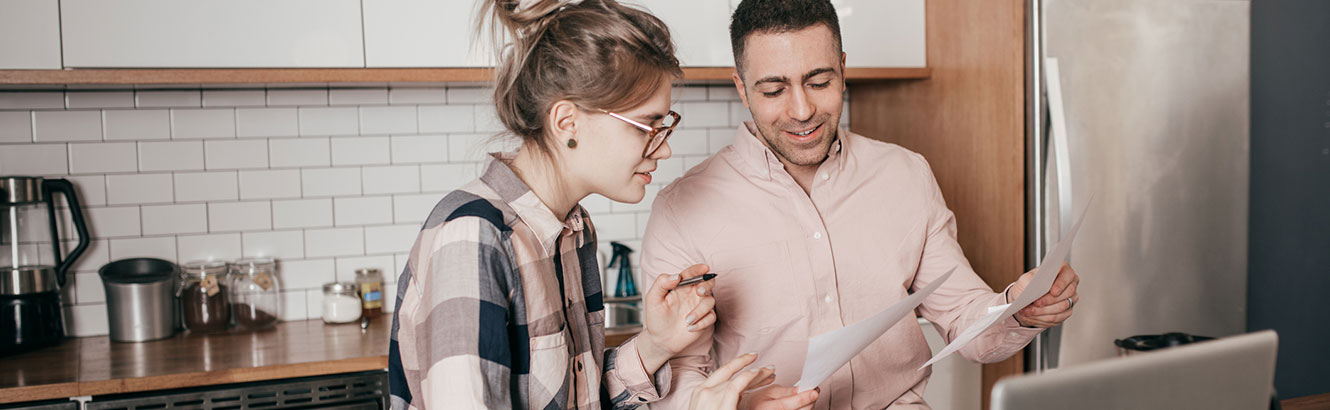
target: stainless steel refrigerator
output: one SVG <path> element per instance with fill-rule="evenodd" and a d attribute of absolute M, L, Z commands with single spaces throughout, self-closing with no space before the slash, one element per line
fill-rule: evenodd
<path fill-rule="evenodd" d="M 1249 150 L 1249 0 L 1029 0 L 1027 54 L 1027 263 L 1032 268 L 1070 226 L 1071 214 L 1095 197 L 1069 259 L 1081 277 L 1075 315 L 1060 328 L 1050 329 L 1027 349 L 1027 368 L 1032 371 L 1105 359 L 1115 355 L 1114 339 L 1135 335 L 1182 332 L 1215 337 L 1245 332 L 1247 273 Z M 1049 71 L 1051 58 L 1056 60 L 1056 77 Z"/>

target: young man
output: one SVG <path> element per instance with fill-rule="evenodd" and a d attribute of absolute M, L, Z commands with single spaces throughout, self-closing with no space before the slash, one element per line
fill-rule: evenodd
<path fill-rule="evenodd" d="M 749 352 L 758 352 L 757 365 L 775 365 L 778 386 L 747 394 L 739 408 L 800 408 L 816 397 L 816 408 L 850 409 L 928 408 L 922 397 L 930 371 L 917 369 L 932 356 L 914 316 L 902 320 L 819 386 L 821 392 L 796 395 L 790 386 L 800 378 L 809 338 L 868 318 L 955 268 L 953 276 L 916 310 L 941 330 L 948 342 L 992 307 L 1010 302 L 1033 277 L 1030 271 L 1002 292 L 994 292 L 971 269 L 956 240 L 956 225 L 926 161 L 918 153 L 838 129 L 845 89 L 844 60 L 836 12 L 828 0 L 745 0 L 736 8 L 730 28 L 737 71 L 732 79 L 754 120 L 739 127 L 733 144 L 695 167 L 657 196 L 644 239 L 642 268 L 650 276 L 704 262 L 718 275 L 714 290 L 718 318 L 711 337 L 703 337 L 670 362 L 675 376 L 673 391 L 691 391 L 715 364 Z M 1036 334 L 1069 318 L 1076 300 L 1077 274 L 1064 264 L 1050 292 L 1034 304 L 988 330 L 959 353 L 979 363 L 1000 361 L 1020 351 Z M 686 394 L 652 404 L 655 409 L 684 408 Z"/>

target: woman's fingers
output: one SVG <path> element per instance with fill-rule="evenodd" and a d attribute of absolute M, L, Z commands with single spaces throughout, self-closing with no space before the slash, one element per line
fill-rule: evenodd
<path fill-rule="evenodd" d="M 737 372 L 753 362 L 757 357 L 757 353 L 748 353 L 732 359 L 712 372 L 703 384 L 703 387 L 712 387 L 723 384 L 731 379 Z"/>
<path fill-rule="evenodd" d="M 679 275 L 671 274 L 658 276 L 644 297 L 646 301 L 653 301 L 660 302 L 664 301 L 667 294 L 677 286 L 681 279 Z"/>
<path fill-rule="evenodd" d="M 697 320 L 694 324 L 690 325 L 688 329 L 693 332 L 695 332 L 707 329 L 714 325 L 717 319 L 714 312 L 707 312 L 702 318 Z"/>
<path fill-rule="evenodd" d="M 691 326 L 704 316 L 712 312 L 715 304 L 714 298 L 706 297 L 701 299 L 685 317 L 685 324 Z"/>
<path fill-rule="evenodd" d="M 761 371 L 757 369 L 753 369 L 742 373 L 730 380 L 724 391 L 724 399 L 721 408 L 726 409 L 737 408 L 738 402 L 742 394 L 749 389 L 746 387 L 759 376 Z"/>
<path fill-rule="evenodd" d="M 758 377 L 749 382 L 745 390 L 751 390 L 763 387 L 774 382 L 776 377 L 774 367 L 767 366 L 759 369 Z"/>

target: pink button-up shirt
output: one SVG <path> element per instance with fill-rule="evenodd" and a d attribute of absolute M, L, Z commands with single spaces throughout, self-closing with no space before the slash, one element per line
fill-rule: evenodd
<path fill-rule="evenodd" d="M 818 169 L 809 192 L 805 193 L 773 154 L 746 126 L 740 126 L 734 143 L 692 169 L 657 195 L 644 237 L 642 267 L 648 285 L 658 274 L 675 273 L 692 264 L 705 263 L 718 275 L 714 292 L 718 319 L 712 331 L 672 361 L 674 394 L 651 406 L 655 409 L 685 409 L 690 393 L 716 365 L 750 351 L 760 354 L 754 366 L 775 365 L 778 384 L 793 385 L 801 375 L 809 338 L 868 318 L 955 268 L 957 272 L 916 310 L 937 326 L 948 342 L 992 307 L 1006 303 L 1004 295 L 989 288 L 972 270 L 956 239 L 956 221 L 943 198 L 927 162 L 918 153 L 842 130 L 841 137 Z M 820 385 L 819 409 L 928 408 L 922 397 L 931 369 L 916 370 L 932 356 L 915 318 L 907 316 Z M 1019 352 L 1041 329 L 1023 328 L 1010 318 L 993 327 L 958 353 L 979 362 L 997 362 Z"/>

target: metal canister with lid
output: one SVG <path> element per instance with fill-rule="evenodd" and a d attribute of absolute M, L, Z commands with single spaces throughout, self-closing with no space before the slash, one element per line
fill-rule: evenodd
<path fill-rule="evenodd" d="M 229 265 L 222 261 L 193 261 L 182 264 L 178 295 L 185 328 L 192 332 L 214 332 L 226 330 L 230 324 L 232 307 L 229 298 L 228 287 L 225 283 Z"/>
<path fill-rule="evenodd" d="M 383 308 L 383 279 L 381 271 L 376 268 L 363 268 L 355 270 L 356 276 L 356 284 L 359 289 L 359 294 L 362 305 L 363 313 L 363 317 L 372 318 L 382 314 Z"/>

